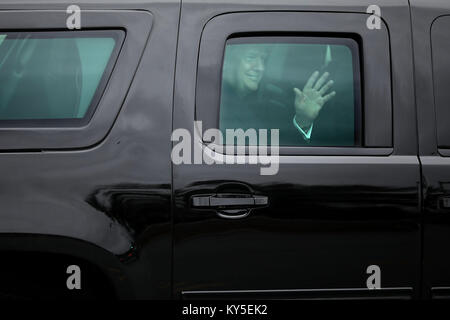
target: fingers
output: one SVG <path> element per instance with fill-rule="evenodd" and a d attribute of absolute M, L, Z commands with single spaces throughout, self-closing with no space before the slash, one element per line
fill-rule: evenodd
<path fill-rule="evenodd" d="M 317 71 L 315 71 L 308 80 L 304 88 L 304 91 L 308 89 L 311 89 L 313 85 L 317 79 L 318 75 L 319 77 L 319 72 Z"/>
<path fill-rule="evenodd" d="M 314 86 L 314 87 L 315 90 L 319 90 L 325 82 L 329 75 L 328 71 L 327 73 L 326 71 L 319 79 Z"/>
<path fill-rule="evenodd" d="M 336 92 L 334 91 L 330 93 L 322 98 L 323 104 L 324 104 L 336 95 Z"/>
<path fill-rule="evenodd" d="M 335 81 L 332 80 L 328 81 L 319 91 L 319 93 L 322 97 L 334 83 L 334 82 Z"/>
<path fill-rule="evenodd" d="M 303 95 L 303 93 L 297 88 L 292 89 L 294 90 L 295 94 L 299 96 L 301 99 Z"/>

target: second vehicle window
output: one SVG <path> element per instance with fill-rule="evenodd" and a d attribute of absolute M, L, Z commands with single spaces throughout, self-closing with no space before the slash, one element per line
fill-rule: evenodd
<path fill-rule="evenodd" d="M 286 146 L 361 146 L 361 110 L 359 56 L 357 42 L 351 39 L 296 37 L 244 37 L 227 40 L 223 65 L 219 125 L 225 136 L 227 129 L 256 129 L 279 129 L 279 145 Z M 255 141 L 247 141 L 246 145 L 255 145 Z"/>

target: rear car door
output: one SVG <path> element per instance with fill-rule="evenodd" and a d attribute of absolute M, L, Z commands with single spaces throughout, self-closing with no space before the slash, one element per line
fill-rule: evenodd
<path fill-rule="evenodd" d="M 416 141 L 409 7 L 407 0 L 362 2 L 342 1 L 332 6 L 329 1 L 261 1 L 257 4 L 222 1 L 211 3 L 186 0 L 182 4 L 175 84 L 172 148 L 174 203 L 174 295 L 179 298 L 345 298 L 376 297 L 409 298 L 417 296 L 420 279 L 420 175 Z M 268 129 L 266 138 L 272 143 L 278 139 L 274 130 L 278 128 L 280 147 L 271 149 L 271 157 L 259 157 L 265 148 L 255 147 L 248 136 L 240 142 L 226 140 L 227 129 L 256 129 L 259 147 L 264 142 L 262 129 Z M 314 93 L 326 100 L 313 122 L 304 125 L 297 118 L 306 102 L 301 97 L 315 101 Z M 372 3 L 382 10 L 379 28 L 368 28 L 371 16 L 365 12 Z M 325 91 L 329 78 L 334 80 Z M 221 141 L 218 133 L 226 133 Z"/>
<path fill-rule="evenodd" d="M 142 1 L 135 3 L 111 1 L 80 1 L 77 5 L 80 16 L 80 29 L 68 29 L 67 20 L 72 21 L 73 3 L 66 0 L 52 1 L 0 1 L 0 176 L 0 248 L 3 258 L 0 270 L 0 295 L 6 297 L 92 297 L 91 292 L 97 297 L 144 298 L 171 298 L 171 188 L 170 141 L 175 60 L 180 1 Z M 67 290 L 67 263 L 78 265 L 81 271 L 81 290 Z M 35 272 L 28 272 L 31 264 Z"/>
<path fill-rule="evenodd" d="M 450 298 L 450 260 L 447 253 L 450 242 L 450 207 L 449 203 L 450 189 L 450 133 L 448 122 L 450 116 L 448 83 L 450 79 L 450 60 L 448 54 L 450 47 L 450 4 L 445 1 L 421 1 L 413 0 L 411 4 L 413 36 L 415 60 L 417 110 L 418 114 L 419 148 L 423 179 L 424 235 L 424 252 L 423 297 L 438 299 Z"/>

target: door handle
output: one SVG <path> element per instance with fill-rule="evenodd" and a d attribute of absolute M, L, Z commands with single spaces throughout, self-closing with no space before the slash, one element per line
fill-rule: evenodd
<path fill-rule="evenodd" d="M 247 217 L 250 214 L 251 210 L 260 207 L 268 206 L 268 196 L 256 196 L 245 194 L 228 194 L 205 195 L 199 196 L 192 196 L 192 207 L 203 209 L 215 209 L 218 216 L 227 219 L 239 219 Z"/>
<path fill-rule="evenodd" d="M 268 196 L 257 196 L 242 194 L 216 194 L 212 195 L 196 196 L 192 197 L 192 207 L 199 208 L 208 208 L 225 209 L 248 208 L 253 208 L 268 205 Z"/>

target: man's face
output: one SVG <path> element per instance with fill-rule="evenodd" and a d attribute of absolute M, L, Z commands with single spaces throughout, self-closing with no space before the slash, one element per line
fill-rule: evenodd
<path fill-rule="evenodd" d="M 260 82 L 265 68 L 264 64 L 267 55 L 265 51 L 257 48 L 246 48 L 240 58 L 239 63 L 237 70 L 237 79 L 236 79 L 238 88 L 243 92 L 254 91 L 258 89 L 259 82 Z"/>

